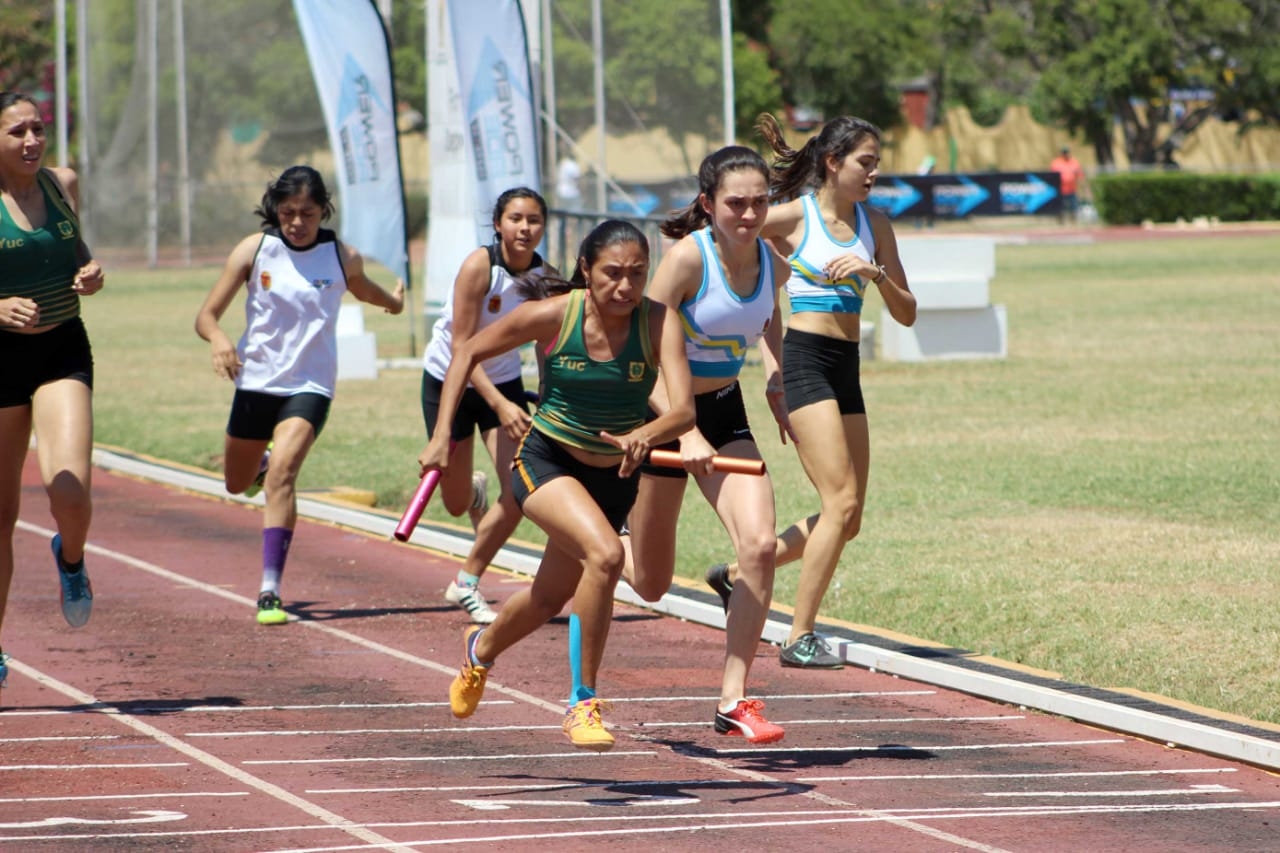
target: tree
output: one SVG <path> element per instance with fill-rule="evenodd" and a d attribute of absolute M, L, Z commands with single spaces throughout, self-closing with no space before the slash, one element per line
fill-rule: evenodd
<path fill-rule="evenodd" d="M 25 91 L 39 84 L 46 65 L 54 60 L 54 12 L 52 4 L 31 2 L 31 0 L 0 0 L 0 90 L 17 89 Z"/>

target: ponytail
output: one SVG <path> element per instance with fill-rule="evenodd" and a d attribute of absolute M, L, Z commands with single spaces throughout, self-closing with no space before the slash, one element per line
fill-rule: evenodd
<path fill-rule="evenodd" d="M 764 113 L 757 118 L 756 128 L 775 154 L 770 188 L 773 201 L 787 201 L 800 196 L 807 190 L 821 185 L 826 179 L 825 161 L 829 157 L 843 159 L 868 136 L 881 140 L 881 132 L 874 124 L 852 116 L 840 116 L 826 123 L 818 134 L 810 138 L 800 150 L 793 149 L 785 142 L 782 129 L 776 118 L 770 114 Z"/>

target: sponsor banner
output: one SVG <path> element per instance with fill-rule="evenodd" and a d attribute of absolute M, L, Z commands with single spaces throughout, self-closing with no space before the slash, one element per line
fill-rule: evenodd
<path fill-rule="evenodd" d="M 974 216 L 1057 214 L 1061 207 L 1059 176 L 1053 172 L 1007 172 L 1001 173 L 949 174 L 920 176 L 908 175 L 888 175 L 879 178 L 869 200 L 872 205 L 884 211 L 892 218 L 959 218 Z"/>
<path fill-rule="evenodd" d="M 318 90 L 335 161 L 340 220 L 339 237 L 366 256 L 380 262 L 408 284 L 407 226 L 395 118 L 395 101 L 388 42 L 382 20 L 374 3 L 349 0 L 292 0 Z"/>
<path fill-rule="evenodd" d="M 453 50 L 466 137 L 466 153 L 476 188 L 475 213 L 476 244 L 484 244 L 492 240 L 491 212 L 496 199 L 504 190 L 523 185 L 541 192 L 536 112 L 523 14 L 519 0 L 448 0 L 449 23 L 453 36 Z"/>

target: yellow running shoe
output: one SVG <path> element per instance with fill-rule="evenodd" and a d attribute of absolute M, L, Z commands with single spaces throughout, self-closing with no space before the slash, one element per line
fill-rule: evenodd
<path fill-rule="evenodd" d="M 288 623 L 288 614 L 283 609 L 281 600 L 275 593 L 268 591 L 263 591 L 258 598 L 256 621 L 262 625 L 276 625 Z"/>
<path fill-rule="evenodd" d="M 562 726 L 563 730 L 575 747 L 600 752 L 609 751 L 614 746 L 615 740 L 605 727 L 600 714 L 606 704 L 596 698 L 590 698 L 572 705 L 567 711 Z"/>
<path fill-rule="evenodd" d="M 484 628 L 480 626 L 471 626 L 464 635 L 464 659 L 462 667 L 451 683 L 449 691 L 451 711 L 456 718 L 465 718 L 474 713 L 482 697 L 488 672 L 489 665 L 472 664 L 471 652 L 475 636 Z"/>

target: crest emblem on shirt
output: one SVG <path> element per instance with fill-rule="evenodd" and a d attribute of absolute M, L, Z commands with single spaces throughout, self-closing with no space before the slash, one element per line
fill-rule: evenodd
<path fill-rule="evenodd" d="M 311 285 L 318 290 L 323 290 L 333 285 L 334 281 L 333 279 L 321 278 L 311 280 Z"/>
<path fill-rule="evenodd" d="M 269 272 L 264 269 L 260 274 L 260 285 L 263 290 L 270 290 L 271 284 L 271 276 Z"/>
<path fill-rule="evenodd" d="M 502 302 L 502 298 L 500 294 L 495 294 L 489 298 L 487 305 L 487 310 L 492 314 L 496 314 L 501 310 Z"/>
<path fill-rule="evenodd" d="M 75 237 L 75 229 L 71 222 L 63 220 L 58 223 L 58 229 L 63 239 L 71 239 Z"/>
<path fill-rule="evenodd" d="M 644 380 L 646 373 L 646 362 L 628 362 L 628 382 L 639 382 Z"/>

